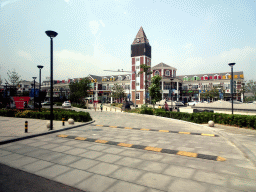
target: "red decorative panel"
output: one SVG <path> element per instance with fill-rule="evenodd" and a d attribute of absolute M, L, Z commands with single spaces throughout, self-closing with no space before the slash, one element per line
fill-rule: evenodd
<path fill-rule="evenodd" d="M 132 74 L 132 80 L 135 80 L 135 74 Z"/>
<path fill-rule="evenodd" d="M 212 75 L 211 77 L 210 75 L 210 80 L 213 79 Z"/>
<path fill-rule="evenodd" d="M 132 81 L 132 89 L 135 90 L 135 81 Z"/>
<path fill-rule="evenodd" d="M 62 83 L 65 83 L 65 80 L 62 80 Z"/>
<path fill-rule="evenodd" d="M 132 58 L 132 65 L 135 65 L 135 58 Z"/>
<path fill-rule="evenodd" d="M 218 76 L 218 79 L 221 79 L 221 76 Z"/>
<path fill-rule="evenodd" d="M 135 70 L 135 65 L 133 65 L 132 68 L 132 72 L 136 71 Z"/>
<path fill-rule="evenodd" d="M 201 80 L 204 80 L 203 76 L 202 78 L 201 76 Z"/>
<path fill-rule="evenodd" d="M 57 79 L 57 83 L 60 83 L 59 79 L 58 81 Z"/>
<path fill-rule="evenodd" d="M 140 65 L 144 64 L 144 57 L 140 57 Z"/>
<path fill-rule="evenodd" d="M 214 79 L 217 79 L 217 76 L 214 76 Z"/>
<path fill-rule="evenodd" d="M 208 77 L 205 77 L 205 80 L 208 80 Z"/>

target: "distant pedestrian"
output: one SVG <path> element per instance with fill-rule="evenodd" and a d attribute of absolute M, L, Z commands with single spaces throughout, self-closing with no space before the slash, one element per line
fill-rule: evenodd
<path fill-rule="evenodd" d="M 167 102 L 165 100 L 165 105 L 164 106 L 166 111 L 169 111 L 169 108 Z"/>
<path fill-rule="evenodd" d="M 103 106 L 101 102 L 100 109 L 101 107 L 101 113 L 103 109 Z"/>

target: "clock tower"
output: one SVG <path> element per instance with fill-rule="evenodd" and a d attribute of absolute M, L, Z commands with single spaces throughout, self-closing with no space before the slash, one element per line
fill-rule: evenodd
<path fill-rule="evenodd" d="M 138 32 L 131 46 L 131 54 L 132 74 L 132 79 L 131 83 L 132 93 L 132 100 L 135 104 L 135 98 L 136 100 L 136 105 L 139 104 L 144 104 L 145 102 L 145 77 L 149 82 L 150 80 L 151 75 L 147 75 L 147 78 L 144 73 L 140 74 L 138 73 L 144 69 L 140 68 L 140 65 L 145 64 L 151 67 L 151 47 L 148 40 L 142 27 L 141 27 Z M 149 71 L 151 70 L 150 68 Z"/>

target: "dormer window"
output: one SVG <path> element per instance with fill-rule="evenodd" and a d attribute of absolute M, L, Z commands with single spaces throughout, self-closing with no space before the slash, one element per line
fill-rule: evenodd
<path fill-rule="evenodd" d="M 208 80 L 208 75 L 204 75 L 203 78 L 203 80 Z"/>
<path fill-rule="evenodd" d="M 166 71 L 165 72 L 165 76 L 170 76 L 170 71 L 168 70 Z"/>
<path fill-rule="evenodd" d="M 118 80 L 121 81 L 122 81 L 122 76 L 118 76 Z"/>
<path fill-rule="evenodd" d="M 156 71 L 154 72 L 155 76 L 158 75 L 160 75 L 159 71 Z"/>
<path fill-rule="evenodd" d="M 183 76 L 183 81 L 188 81 L 188 77 L 186 75 L 184 78 Z"/>
<path fill-rule="evenodd" d="M 225 75 L 226 77 L 227 80 L 230 76 L 230 74 L 228 73 Z"/>
<path fill-rule="evenodd" d="M 198 76 L 194 76 L 193 79 L 193 80 L 197 81 L 195 80 L 199 80 L 199 77 Z"/>
<path fill-rule="evenodd" d="M 130 80 L 130 76 L 128 74 L 126 77 L 127 80 Z"/>

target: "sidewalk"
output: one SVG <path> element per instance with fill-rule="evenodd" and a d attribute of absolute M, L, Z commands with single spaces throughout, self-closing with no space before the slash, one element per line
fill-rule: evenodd
<path fill-rule="evenodd" d="M 87 124 L 89 123 L 87 122 L 76 122 L 72 125 L 67 123 L 69 122 L 65 121 L 65 126 L 62 125 L 62 121 L 53 121 L 53 130 L 49 130 L 46 125 L 50 121 L 48 120 L 34 119 L 24 118 L 6 117 L 0 116 L 0 144 L 6 142 L 10 140 L 16 139 L 24 137 L 24 138 L 29 137 L 35 136 L 41 134 L 48 134 L 48 133 L 60 131 L 69 129 L 81 126 Z M 26 134 L 25 131 L 25 121 L 28 121 L 28 131 Z"/>

